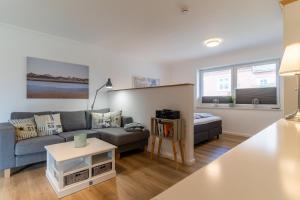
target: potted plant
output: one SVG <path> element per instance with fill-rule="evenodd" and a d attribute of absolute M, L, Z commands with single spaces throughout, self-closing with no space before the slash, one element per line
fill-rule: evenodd
<path fill-rule="evenodd" d="M 229 99 L 229 107 L 233 107 L 235 103 L 235 100 L 233 96 L 230 96 Z"/>

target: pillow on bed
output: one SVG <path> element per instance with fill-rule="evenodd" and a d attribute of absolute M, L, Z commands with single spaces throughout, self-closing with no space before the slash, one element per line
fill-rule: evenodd
<path fill-rule="evenodd" d="M 212 117 L 213 115 L 209 113 L 194 113 L 194 119 L 198 119 Z"/>

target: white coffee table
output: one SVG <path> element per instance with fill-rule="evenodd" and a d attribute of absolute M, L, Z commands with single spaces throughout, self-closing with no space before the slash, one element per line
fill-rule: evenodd
<path fill-rule="evenodd" d="M 74 148 L 74 142 L 69 142 L 51 145 L 45 147 L 47 151 L 47 164 L 46 175 L 51 185 L 59 198 L 60 198 L 81 190 L 90 186 L 110 179 L 116 176 L 115 165 L 115 152 L 116 146 L 95 138 L 87 139 L 87 146 L 82 148 Z"/>

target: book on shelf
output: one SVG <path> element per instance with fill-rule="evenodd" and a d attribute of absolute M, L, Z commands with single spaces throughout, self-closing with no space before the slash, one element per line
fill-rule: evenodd
<path fill-rule="evenodd" d="M 173 137 L 174 130 L 173 127 L 173 123 L 169 122 L 165 122 L 159 121 L 157 124 L 158 135 L 160 136 L 167 137 Z"/>

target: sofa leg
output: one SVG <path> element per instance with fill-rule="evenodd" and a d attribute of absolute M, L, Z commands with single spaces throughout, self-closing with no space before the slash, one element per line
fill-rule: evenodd
<path fill-rule="evenodd" d="M 217 139 L 219 139 L 220 135 L 219 137 L 219 133 L 217 136 Z"/>
<path fill-rule="evenodd" d="M 11 169 L 5 169 L 4 172 L 4 177 L 6 178 L 10 178 L 11 176 Z"/>

